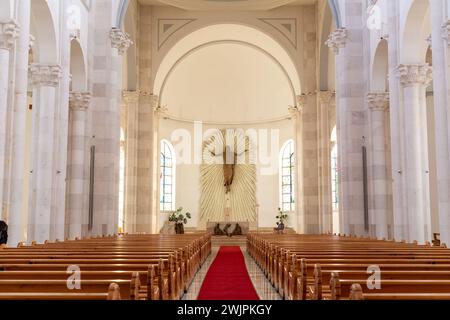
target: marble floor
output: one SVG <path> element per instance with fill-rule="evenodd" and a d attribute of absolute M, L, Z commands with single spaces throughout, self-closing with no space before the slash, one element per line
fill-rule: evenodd
<path fill-rule="evenodd" d="M 280 296 L 267 279 L 261 269 L 257 265 L 254 261 L 247 253 L 245 247 L 241 247 L 244 257 L 248 272 L 250 276 L 252 282 L 261 300 L 281 300 Z M 205 262 L 201 269 L 199 270 L 187 292 L 183 297 L 182 300 L 196 300 L 201 288 L 204 279 L 210 266 L 214 260 L 220 247 L 213 247 L 212 253 Z"/>

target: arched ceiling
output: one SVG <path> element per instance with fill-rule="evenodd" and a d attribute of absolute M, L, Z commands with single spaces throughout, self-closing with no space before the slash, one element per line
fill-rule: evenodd
<path fill-rule="evenodd" d="M 286 118 L 288 114 L 288 107 L 292 105 L 292 86 L 288 77 L 281 66 L 274 58 L 258 48 L 244 43 L 234 42 L 218 42 L 209 44 L 199 48 L 181 60 L 171 71 L 161 94 L 161 105 L 168 108 L 168 114 L 173 118 L 181 120 L 233 124 L 271 121 Z"/>
<path fill-rule="evenodd" d="M 227 10 L 237 11 L 241 10 L 268 10 L 287 5 L 303 5 L 314 4 L 318 0 L 191 0 L 187 1 L 185 0 L 139 0 L 142 4 L 153 5 L 168 5 L 180 8 L 186 10 L 211 11 L 218 10 L 222 11 Z"/>

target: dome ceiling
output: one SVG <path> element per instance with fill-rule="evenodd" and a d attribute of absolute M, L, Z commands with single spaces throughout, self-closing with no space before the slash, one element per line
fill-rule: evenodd
<path fill-rule="evenodd" d="M 288 107 L 293 104 L 293 95 L 292 86 L 286 74 L 278 63 L 274 59 L 257 49 L 246 45 L 231 43 L 221 43 L 204 47 L 184 58 L 173 70 L 169 76 L 161 94 L 161 105 L 168 108 L 168 112 L 171 117 L 191 121 L 198 120 L 217 123 L 246 123 L 270 121 L 288 117 Z"/>

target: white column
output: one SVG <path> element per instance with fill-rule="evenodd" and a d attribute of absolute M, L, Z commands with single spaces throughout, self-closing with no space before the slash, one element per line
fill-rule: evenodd
<path fill-rule="evenodd" d="M 81 237 L 87 233 L 87 229 L 83 231 L 83 222 L 87 216 L 86 214 L 88 209 L 84 200 L 84 196 L 87 190 L 85 190 L 86 182 L 85 170 L 86 166 L 85 162 L 87 149 L 86 146 L 86 115 L 90 102 L 91 93 L 81 92 L 71 92 L 69 102 L 70 112 L 69 155 L 68 163 L 67 196 L 68 224 L 69 238 Z"/>
<path fill-rule="evenodd" d="M 318 102 L 318 122 L 319 166 L 319 180 L 320 178 L 319 186 L 320 190 L 319 197 L 319 207 L 321 218 L 321 232 L 323 233 L 332 232 L 332 205 L 331 172 L 331 146 L 330 141 L 331 137 L 330 126 L 330 113 L 331 103 L 334 97 L 334 93 L 330 91 L 321 91 L 317 93 L 319 97 Z"/>
<path fill-rule="evenodd" d="M 55 238 L 62 240 L 66 237 L 65 230 L 66 206 L 66 195 L 67 165 L 68 144 L 69 108 L 70 74 L 70 32 L 66 23 L 69 14 L 67 8 L 71 1 L 67 0 L 62 0 L 60 6 L 60 32 L 59 53 L 62 72 L 57 96 L 59 100 L 57 108 L 57 116 L 56 120 L 57 122 L 55 130 L 56 133 L 55 138 L 56 151 L 54 155 L 55 159 L 54 169 L 55 173 L 54 178 L 53 203 L 54 227 L 53 233 Z"/>
<path fill-rule="evenodd" d="M 30 188 L 28 232 L 28 241 L 36 240 L 39 244 L 47 240 L 53 240 L 52 229 L 54 218 L 52 215 L 52 204 L 54 168 L 54 154 L 56 146 L 54 143 L 54 138 L 56 126 L 55 112 L 56 102 L 56 91 L 61 75 L 61 67 L 58 65 L 40 64 L 35 63 L 30 66 L 30 72 L 33 89 L 33 126 L 31 170 L 32 174 Z"/>
<path fill-rule="evenodd" d="M 406 211 L 408 216 L 408 239 L 404 239 L 410 241 L 416 240 L 420 243 L 431 240 L 431 222 L 429 196 L 429 175 L 428 154 L 426 104 L 426 87 L 430 83 L 432 74 L 431 68 L 426 64 L 411 64 L 405 65 L 403 64 L 398 66 L 397 70 L 399 79 L 403 89 L 403 94 L 404 100 L 402 105 L 403 125 L 403 133 L 405 149 L 405 160 L 403 167 L 402 174 L 405 180 Z"/>
<path fill-rule="evenodd" d="M 18 36 L 19 28 L 17 22 L 13 20 L 8 20 L 6 21 L 0 21 L 0 219 L 6 219 L 7 215 L 7 202 L 5 198 L 4 189 L 7 180 L 6 163 L 7 154 L 6 145 L 7 139 L 8 117 L 10 106 L 8 106 L 8 92 L 10 77 L 10 52 L 14 45 L 15 41 Z"/>
<path fill-rule="evenodd" d="M 122 97 L 124 105 L 126 109 L 125 140 L 126 138 L 125 149 L 125 195 L 124 199 L 125 203 L 124 218 L 125 218 L 124 231 L 130 233 L 135 232 L 136 226 L 137 201 L 138 157 L 138 141 L 139 108 L 138 104 L 139 100 L 139 91 L 124 91 Z"/>
<path fill-rule="evenodd" d="M 297 98 L 297 106 L 288 108 L 291 119 L 293 122 L 293 131 L 295 159 L 295 171 L 296 177 L 294 186 L 295 190 L 295 210 L 297 218 L 297 232 L 300 234 L 305 234 L 307 230 L 306 227 L 307 223 L 305 213 L 304 203 L 303 172 L 303 159 L 301 155 L 303 154 L 302 127 L 302 111 L 306 104 L 307 95 L 299 95 Z"/>
<path fill-rule="evenodd" d="M 401 105 L 400 82 L 397 76 L 397 67 L 399 64 L 400 29 L 399 31 L 400 17 L 399 1 L 387 1 L 389 44 L 388 48 L 389 76 L 390 110 L 389 114 L 390 118 L 390 129 L 392 178 L 393 238 L 398 241 L 407 239 L 408 229 L 408 223 L 405 195 L 405 180 L 402 174 L 404 161 L 405 149 L 403 135 L 402 112 L 400 106 Z"/>
<path fill-rule="evenodd" d="M 364 66 L 365 68 L 363 29 L 361 16 L 362 12 L 361 2 L 346 3 L 346 13 L 351 15 L 347 16 L 348 29 L 340 28 L 331 34 L 326 44 L 333 50 L 336 55 L 336 112 L 339 178 L 339 210 L 340 232 L 345 234 L 364 235 L 368 233 L 365 229 L 364 209 L 363 166 L 362 148 L 364 141 L 366 116 L 364 108 L 365 92 L 365 79 Z"/>
<path fill-rule="evenodd" d="M 8 245 L 14 247 L 20 242 L 26 240 L 26 219 L 27 199 L 24 199 L 24 180 L 26 157 L 25 149 L 26 135 L 27 94 L 28 88 L 28 63 L 30 39 L 30 0 L 20 0 L 18 5 L 17 18 L 21 26 L 21 31 L 16 43 L 15 54 L 16 54 L 15 77 L 15 89 L 13 117 L 12 124 L 12 139 L 10 175 L 9 209 L 9 230 Z"/>
<path fill-rule="evenodd" d="M 387 159 L 386 136 L 387 123 L 386 125 L 386 112 L 389 107 L 389 93 L 368 93 L 367 100 L 371 114 L 370 119 L 371 119 L 370 130 L 372 166 L 371 183 L 371 210 L 372 216 L 371 218 L 372 232 L 378 239 L 388 238 L 388 196 Z"/>
<path fill-rule="evenodd" d="M 450 38 L 450 20 L 446 20 L 445 7 L 445 1 L 439 0 L 430 1 L 431 9 L 432 38 L 433 78 L 435 124 L 437 183 L 440 238 L 443 243 L 450 244 L 450 115 L 448 105 L 450 101 L 449 90 L 449 72 L 450 58 L 449 54 Z"/>

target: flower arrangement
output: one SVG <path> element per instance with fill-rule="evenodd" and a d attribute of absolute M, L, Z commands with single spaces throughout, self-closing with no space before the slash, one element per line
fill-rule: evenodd
<path fill-rule="evenodd" d="M 169 222 L 175 222 L 175 229 L 177 234 L 183 234 L 184 232 L 184 224 L 187 224 L 189 218 L 190 220 L 192 215 L 188 212 L 184 213 L 185 214 L 182 213 L 183 209 L 184 208 L 180 207 L 169 216 Z"/>
<path fill-rule="evenodd" d="M 288 218 L 288 214 L 283 212 L 280 207 L 279 209 L 278 207 L 278 215 L 276 217 L 279 221 L 276 222 L 278 229 L 284 229 L 284 223 Z"/>

